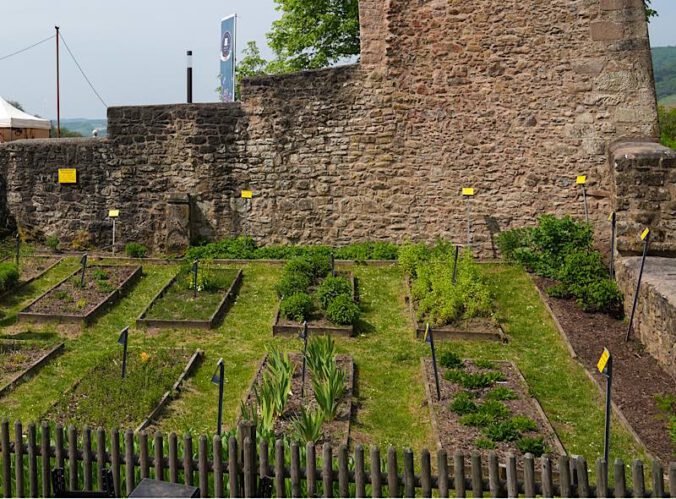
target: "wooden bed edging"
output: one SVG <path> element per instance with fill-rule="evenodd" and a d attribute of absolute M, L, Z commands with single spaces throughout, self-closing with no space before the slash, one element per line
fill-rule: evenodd
<path fill-rule="evenodd" d="M 174 397 L 176 393 L 180 391 L 181 386 L 183 382 L 192 372 L 195 368 L 198 362 L 202 360 L 204 356 L 204 352 L 198 348 L 194 353 L 189 360 L 185 368 L 176 381 L 172 386 L 172 388 L 166 392 L 155 407 L 141 424 L 136 428 L 135 432 L 139 432 L 151 425 L 159 414 Z"/>
<path fill-rule="evenodd" d="M 243 277 L 243 270 L 239 268 L 236 276 L 215 311 L 208 320 L 176 320 L 154 319 L 146 319 L 145 317 L 157 300 L 161 299 L 170 287 L 176 282 L 177 276 L 175 276 L 160 290 L 150 303 L 139 316 L 136 322 L 137 327 L 181 329 L 212 329 L 216 327 L 226 313 L 228 304 L 233 301 Z"/>
<path fill-rule="evenodd" d="M 62 342 L 49 351 L 22 372 L 13 377 L 7 384 L 0 388 L 0 398 L 12 390 L 25 381 L 31 376 L 36 373 L 49 361 L 63 353 L 65 349 L 65 343 Z"/>
<path fill-rule="evenodd" d="M 64 279 L 41 295 L 21 311 L 18 315 L 19 321 L 24 321 L 32 323 L 37 323 L 57 321 L 61 323 L 78 324 L 83 327 L 92 323 L 99 315 L 123 296 L 143 275 L 142 267 L 138 266 L 136 267 L 128 267 L 134 269 L 131 275 L 101 301 L 92 311 L 85 315 L 59 314 L 51 314 L 27 312 L 31 307 L 65 282 L 79 273 L 82 269 L 79 269 L 69 275 Z M 97 268 L 114 267 L 114 266 L 97 266 L 88 267 L 88 270 Z"/>
<path fill-rule="evenodd" d="M 64 257 L 60 257 L 56 261 L 41 272 L 40 273 L 25 281 L 19 281 L 17 285 L 13 288 L 7 290 L 3 293 L 0 294 L 0 299 L 4 298 L 7 295 L 11 292 L 17 292 L 28 285 L 44 276 L 45 274 L 64 261 Z M 44 258 L 50 258 L 53 256 L 31 255 L 31 257 Z M 8 257 L 0 261 L 0 263 L 4 262 L 10 258 Z"/>

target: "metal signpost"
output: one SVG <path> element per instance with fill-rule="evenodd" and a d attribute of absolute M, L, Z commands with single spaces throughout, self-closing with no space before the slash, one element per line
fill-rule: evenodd
<path fill-rule="evenodd" d="M 471 210 L 470 199 L 475 196 L 475 192 L 474 188 L 462 188 L 462 194 L 466 201 L 467 213 L 467 243 L 470 247 L 472 243 L 471 236 Z"/>
<path fill-rule="evenodd" d="M 121 377 L 124 379 L 126 375 L 127 358 L 128 350 L 128 343 L 129 327 L 125 327 L 121 332 L 117 342 L 121 345 L 123 345 L 123 351 L 122 368 Z"/>
<path fill-rule="evenodd" d="M 88 254 L 86 253 L 82 256 L 81 263 L 82 269 L 81 274 L 81 278 L 80 287 L 84 289 L 85 283 L 85 274 L 87 269 L 88 259 Z"/>
<path fill-rule="evenodd" d="M 20 250 L 21 242 L 20 235 L 17 231 L 15 242 L 15 259 L 17 268 L 19 267 L 20 263 Z"/>
<path fill-rule="evenodd" d="M 581 187 L 583 195 L 584 209 L 585 213 L 585 217 L 586 223 L 589 223 L 589 217 L 587 199 L 586 192 L 586 188 L 587 176 L 578 176 L 576 180 L 576 184 Z"/>
<path fill-rule="evenodd" d="M 193 264 L 192 269 L 193 276 L 193 280 L 194 298 L 197 298 L 198 290 L 198 260 L 196 259 Z"/>
<path fill-rule="evenodd" d="M 223 358 L 220 358 L 217 364 L 216 369 L 212 378 L 212 383 L 219 385 L 219 390 L 217 430 L 217 433 L 220 437 L 221 433 L 223 408 L 224 377 L 224 363 Z"/>
<path fill-rule="evenodd" d="M 247 190 L 242 190 L 241 193 L 241 197 L 244 201 L 245 203 L 246 211 L 249 212 L 251 208 L 251 204 L 253 197 L 253 191 Z M 249 235 L 251 235 L 247 233 L 249 232 L 248 227 L 245 227 L 245 236 Z M 248 226 L 249 225 L 248 220 L 249 217 L 247 217 L 247 222 L 246 226 Z"/>
<path fill-rule="evenodd" d="M 454 258 L 453 273 L 452 279 L 452 283 L 455 287 L 455 285 L 457 281 L 457 270 L 459 254 L 459 245 L 455 246 Z"/>
<path fill-rule="evenodd" d="M 625 339 L 625 341 L 629 341 L 639 297 L 640 288 L 644 271 L 650 239 L 651 231 L 647 227 L 641 235 L 641 238 L 644 242 L 644 246 L 639 275 L 633 302 L 632 310 Z"/>
<path fill-rule="evenodd" d="M 193 53 L 191 49 L 186 52 L 187 60 L 187 103 L 192 103 L 193 101 Z"/>
<path fill-rule="evenodd" d="M 112 220 L 112 255 L 115 256 L 116 248 L 116 220 L 119 216 L 119 210 L 110 209 L 108 215 Z"/>
<path fill-rule="evenodd" d="M 431 349 L 435 381 L 437 397 L 438 400 L 441 400 L 440 387 L 438 370 L 436 358 L 436 354 L 432 328 L 430 326 L 427 322 L 425 336 L 425 341 L 430 344 Z"/>
<path fill-rule="evenodd" d="M 611 406 L 612 373 L 612 364 L 613 360 L 611 355 L 607 348 L 604 348 L 604 352 L 598 362 L 597 367 L 600 373 L 606 377 L 607 381 L 606 397 L 605 418 L 604 456 L 604 458 L 606 465 L 605 471 L 606 475 L 606 484 L 607 482 L 607 478 L 609 458 L 610 434 Z"/>
<path fill-rule="evenodd" d="M 612 279 L 616 278 L 615 277 L 615 266 L 614 257 L 616 241 L 617 216 L 618 215 L 614 211 L 610 215 L 609 219 L 611 223 L 611 239 L 610 262 L 610 274 Z"/>
<path fill-rule="evenodd" d="M 303 353 L 302 374 L 301 393 L 301 397 L 304 398 L 304 388 L 306 372 L 306 358 L 307 354 L 308 334 L 308 330 L 307 321 L 304 321 L 303 327 L 300 338 L 304 341 Z"/>

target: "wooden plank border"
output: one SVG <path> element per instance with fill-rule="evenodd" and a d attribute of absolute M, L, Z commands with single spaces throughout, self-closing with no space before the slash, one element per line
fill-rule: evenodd
<path fill-rule="evenodd" d="M 43 366 L 51 360 L 60 355 L 65 351 L 65 343 L 61 342 L 37 360 L 30 366 L 22 372 L 13 377 L 7 384 L 0 388 L 0 397 L 4 396 L 19 385 L 27 380 L 31 376 L 38 372 Z"/>

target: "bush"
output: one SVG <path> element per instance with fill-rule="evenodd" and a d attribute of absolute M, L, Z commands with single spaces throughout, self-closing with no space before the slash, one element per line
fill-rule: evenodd
<path fill-rule="evenodd" d="M 459 415 L 464 415 L 477 412 L 477 406 L 473 399 L 472 395 L 467 392 L 462 392 L 456 395 L 449 407 L 451 411 Z"/>
<path fill-rule="evenodd" d="M 423 243 L 416 244 L 410 243 L 406 243 L 399 249 L 398 258 L 398 262 L 405 274 L 412 278 L 417 277 L 416 270 L 421 264 L 428 261 L 430 257 L 430 249 Z"/>
<path fill-rule="evenodd" d="M 128 257 L 133 258 L 143 258 L 147 255 L 148 251 L 147 247 L 139 243 L 132 242 L 125 245 L 125 252 Z"/>
<path fill-rule="evenodd" d="M 344 295 L 338 295 L 330 304 L 326 310 L 326 315 L 329 321 L 338 325 L 350 325 L 355 323 L 359 317 L 360 313 L 359 306 L 354 302 L 350 296 Z"/>
<path fill-rule="evenodd" d="M 352 285 L 348 280 L 342 277 L 337 277 L 329 276 L 324 279 L 316 291 L 316 295 L 324 311 L 328 308 L 335 298 L 343 295 L 347 296 L 351 299 L 353 294 Z"/>
<path fill-rule="evenodd" d="M 536 458 L 542 455 L 546 452 L 546 448 L 543 437 L 521 437 L 516 443 L 518 449 L 524 454 L 529 453 L 533 454 Z"/>
<path fill-rule="evenodd" d="M 573 292 L 577 298 L 577 303 L 584 311 L 593 313 L 598 312 L 607 313 L 616 318 L 622 318 L 624 314 L 623 307 L 623 297 L 615 281 L 608 278 L 593 282 L 579 289 L 574 288 Z"/>
<path fill-rule="evenodd" d="M 299 274 L 305 276 L 312 281 L 316 277 L 315 272 L 315 266 L 313 260 L 305 255 L 300 257 L 295 257 L 287 262 L 284 268 L 284 273 L 288 275 L 291 274 Z"/>
<path fill-rule="evenodd" d="M 54 235 L 50 236 L 48 236 L 45 241 L 45 245 L 49 248 L 54 252 L 56 252 L 59 250 L 59 246 L 60 242 L 58 237 Z"/>
<path fill-rule="evenodd" d="M 301 322 L 307 320 L 312 310 L 312 298 L 306 293 L 298 293 L 286 297 L 281 301 L 280 308 L 280 314 L 290 320 Z"/>
<path fill-rule="evenodd" d="M 11 263 L 0 263 L 0 294 L 4 293 L 18 284 L 19 278 L 19 273 L 18 269 L 16 265 Z"/>
<path fill-rule="evenodd" d="M 497 238 L 497 244 L 504 258 L 509 261 L 515 262 L 519 262 L 518 251 L 531 246 L 533 228 L 517 228 L 511 230 L 500 232 Z"/>
<path fill-rule="evenodd" d="M 363 261 L 372 260 L 396 260 L 398 256 L 398 252 L 399 248 L 396 244 L 384 242 L 365 242 L 363 243 L 356 243 L 340 248 L 335 251 L 335 255 L 336 259 L 345 260 Z"/>
<path fill-rule="evenodd" d="M 445 350 L 441 352 L 439 359 L 439 365 L 444 368 L 451 369 L 461 368 L 465 365 L 459 355 L 452 351 L 448 350 Z"/>
<path fill-rule="evenodd" d="M 298 273 L 285 273 L 275 287 L 276 292 L 279 297 L 289 297 L 298 293 L 306 293 L 310 285 L 310 279 L 307 275 Z"/>

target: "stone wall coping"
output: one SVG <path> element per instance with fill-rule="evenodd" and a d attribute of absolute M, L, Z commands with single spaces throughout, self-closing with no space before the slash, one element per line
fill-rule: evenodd
<path fill-rule="evenodd" d="M 22 139 L 0 144 L 0 148 L 5 148 L 9 149 L 15 146 L 24 146 L 29 145 L 32 147 L 50 147 L 68 145 L 85 145 L 90 146 L 107 144 L 110 140 L 108 138 L 80 137 L 76 137 L 72 138 L 52 138 L 30 139 Z"/>
<path fill-rule="evenodd" d="M 653 286 L 656 292 L 665 298 L 672 306 L 676 308 L 676 258 L 647 256 L 642 282 L 646 285 Z M 641 257 L 624 257 L 618 262 L 630 269 L 637 275 L 640 268 Z"/>
<path fill-rule="evenodd" d="M 609 152 L 614 159 L 618 159 L 624 155 L 624 159 L 632 160 L 640 158 L 676 158 L 676 151 L 675 151 L 656 142 L 648 141 L 633 140 L 627 141 L 616 142 L 610 145 Z"/>

